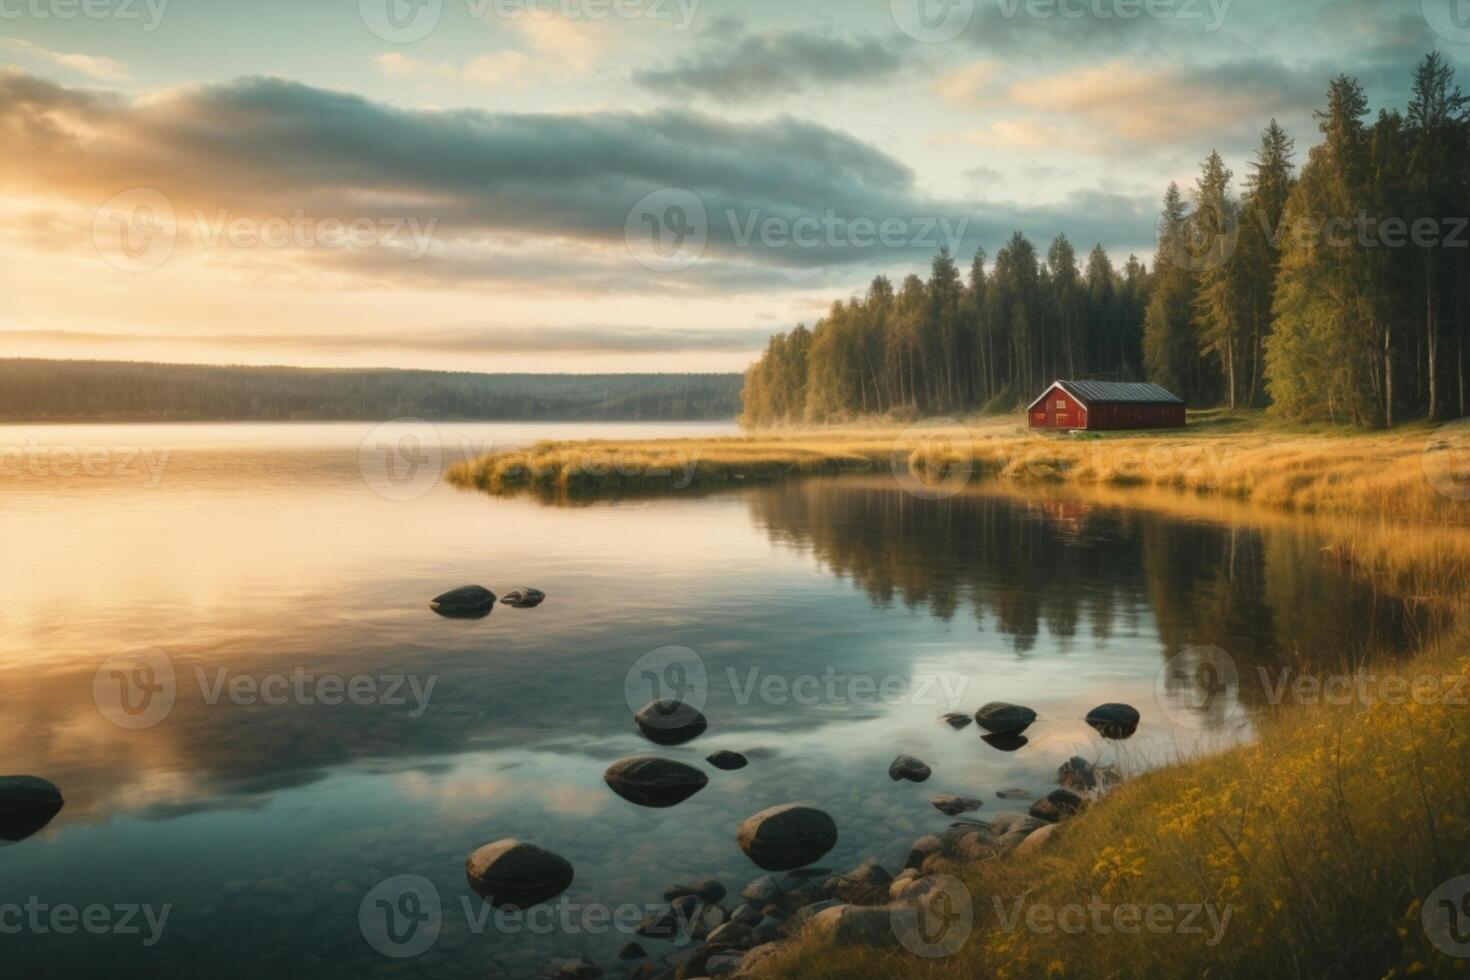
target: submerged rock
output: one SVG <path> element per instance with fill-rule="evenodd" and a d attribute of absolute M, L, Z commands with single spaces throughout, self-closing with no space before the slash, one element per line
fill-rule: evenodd
<path fill-rule="evenodd" d="M 707 721 L 700 711 L 680 701 L 668 699 L 662 699 L 651 702 L 636 713 L 635 721 L 644 737 L 658 744 L 671 745 L 682 744 L 702 734 L 707 728 Z"/>
<path fill-rule="evenodd" d="M 647 952 L 642 945 L 636 942 L 628 942 L 621 950 L 618 957 L 623 960 L 628 960 L 641 959 L 647 957 Z"/>
<path fill-rule="evenodd" d="M 997 792 L 997 798 L 1004 800 L 1023 800 L 1033 798 L 1034 794 L 1024 789 L 1018 788 L 1009 788 Z"/>
<path fill-rule="evenodd" d="M 603 976 L 603 971 L 591 961 L 583 959 L 565 961 L 559 964 L 550 975 L 555 980 L 600 980 Z"/>
<path fill-rule="evenodd" d="M 503 596 L 500 601 L 507 606 L 520 609 L 533 608 L 540 605 L 546 599 L 546 594 L 540 590 L 532 588 L 521 588 L 512 591 Z"/>
<path fill-rule="evenodd" d="M 975 714 L 975 720 L 978 725 L 993 735 L 1018 735 L 1031 725 L 1036 719 L 1036 712 L 1029 708 L 1005 702 L 991 702 L 981 707 Z"/>
<path fill-rule="evenodd" d="M 793 804 L 771 807 L 748 818 L 738 826 L 737 842 L 743 851 L 752 861 L 765 870 L 781 871 L 799 868 L 810 864 L 831 850 L 837 842 L 838 834 L 835 822 L 830 815 L 816 808 Z"/>
<path fill-rule="evenodd" d="M 60 789 L 44 778 L 28 775 L 0 777 L 0 840 L 20 841 L 39 831 L 63 808 L 64 802 Z"/>
<path fill-rule="evenodd" d="M 907 755 L 899 755 L 890 765 L 888 772 L 890 779 L 895 781 L 904 780 L 915 782 L 924 782 L 931 776 L 931 768 L 917 758 Z"/>
<path fill-rule="evenodd" d="M 1005 734 L 989 734 L 981 736 L 983 742 L 1000 751 L 1008 753 L 1017 751 L 1030 743 L 1026 736 L 1012 733 Z"/>
<path fill-rule="evenodd" d="M 940 721 L 948 725 L 955 730 L 959 730 L 968 726 L 973 720 L 972 716 L 961 712 L 951 712 L 940 717 Z"/>
<path fill-rule="evenodd" d="M 706 786 L 709 778 L 697 769 L 684 763 L 653 756 L 638 756 L 618 761 L 608 768 L 603 776 L 606 784 L 621 797 L 637 805 L 652 808 L 668 808 L 683 802 Z"/>
<path fill-rule="evenodd" d="M 496 600 L 495 594 L 482 586 L 468 585 L 449 591 L 438 596 L 430 602 L 431 609 L 443 616 L 453 618 L 482 618 L 490 613 Z"/>
<path fill-rule="evenodd" d="M 466 862 L 467 878 L 472 889 L 493 906 L 501 908 L 523 909 L 550 900 L 565 891 L 575 877 L 572 865 L 562 857 L 531 844 L 508 838 L 485 845 L 472 853 Z"/>
<path fill-rule="evenodd" d="M 1117 740 L 1127 739 L 1135 733 L 1140 721 L 1140 715 L 1137 709 L 1127 704 L 1109 703 L 1094 707 L 1085 717 L 1085 721 L 1105 738 Z"/>
<path fill-rule="evenodd" d="M 968 797 L 963 797 L 947 794 L 943 794 L 932 798 L 931 803 L 936 809 L 947 815 L 954 816 L 979 809 L 983 804 L 981 800 Z"/>
<path fill-rule="evenodd" d="M 725 771 L 733 771 L 743 769 L 748 765 L 748 760 L 744 755 L 735 752 L 722 750 L 707 757 L 706 761 L 715 768 Z"/>
<path fill-rule="evenodd" d="M 713 905 L 724 899 L 727 893 L 725 886 L 713 877 L 707 877 L 688 884 L 676 884 L 665 887 L 662 894 L 665 901 L 672 901 L 687 896 L 694 896 L 704 903 Z"/>

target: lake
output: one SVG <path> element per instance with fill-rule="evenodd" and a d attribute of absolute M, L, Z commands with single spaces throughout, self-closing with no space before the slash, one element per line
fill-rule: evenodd
<path fill-rule="evenodd" d="M 657 906 L 663 885 L 713 874 L 734 892 L 761 873 L 735 845 L 737 823 L 766 806 L 805 800 L 833 815 L 841 837 L 822 865 L 843 868 L 877 855 L 895 872 L 915 838 L 952 822 L 928 803 L 939 792 L 984 799 L 978 817 L 1028 805 L 996 798 L 1003 788 L 1044 794 L 1072 755 L 1135 770 L 1249 737 L 1264 689 L 1249 679 L 1308 663 L 1352 664 L 1368 650 L 1405 648 L 1431 626 L 1411 604 L 1352 578 L 1308 519 L 1191 518 L 1055 492 L 1015 495 L 973 487 L 943 499 L 920 499 L 886 474 L 805 480 L 716 494 L 567 506 L 459 492 L 437 477 L 444 464 L 471 452 L 553 438 L 709 435 L 734 429 L 717 425 L 437 425 L 373 431 L 368 424 L 0 426 L 0 743 L 6 773 L 42 775 L 62 788 L 67 804 L 43 830 L 1 848 L 0 947 L 13 974 L 83 975 L 105 961 L 109 975 L 537 976 L 548 960 L 587 955 L 609 969 L 630 934 L 607 923 Z M 478 846 L 507 836 L 533 842 L 571 860 L 576 881 L 543 918 L 496 916 L 466 886 L 463 859 Z M 699 765 L 710 785 L 672 809 L 642 809 L 611 793 L 601 775 L 618 758 L 650 751 Z M 654 748 L 637 733 L 631 713 L 667 683 L 704 709 L 710 729 L 685 746 Z M 427 600 L 465 583 L 545 589 L 544 605 L 468 621 L 436 617 Z M 995 700 L 1017 701 L 1039 712 L 1023 746 L 995 746 L 936 719 Z M 365 925 L 390 882 L 405 874 L 428 880 L 440 908 L 392 907 L 433 922 L 406 945 Z M 1105 741 L 1081 720 L 1091 706 L 1119 700 L 1139 707 L 1144 722 L 1129 741 Z M 918 755 L 935 773 L 924 785 L 890 781 L 886 769 L 897 753 Z M 747 754 L 749 768 L 722 773 L 702 761 L 721 748 Z M 5 903 L 23 906 L 42 926 L 6 935 Z M 1237 674 L 1200 697 L 1200 665 Z M 94 906 L 95 930 L 52 913 Z"/>

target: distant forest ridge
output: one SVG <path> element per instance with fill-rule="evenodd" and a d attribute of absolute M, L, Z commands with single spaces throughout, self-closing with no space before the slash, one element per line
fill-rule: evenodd
<path fill-rule="evenodd" d="M 679 421 L 733 419 L 739 409 L 739 374 L 489 374 L 387 369 L 331 369 L 163 364 L 142 362 L 0 359 L 0 421 L 353 421 L 413 417 L 435 420 Z"/>

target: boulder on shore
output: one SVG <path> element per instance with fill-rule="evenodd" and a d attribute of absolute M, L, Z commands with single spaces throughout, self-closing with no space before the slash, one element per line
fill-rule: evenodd
<path fill-rule="evenodd" d="M 761 868 L 771 871 L 784 871 L 804 867 L 829 852 L 836 844 L 838 837 L 837 827 L 831 816 L 816 808 L 794 804 L 785 804 L 762 811 L 742 821 L 737 830 L 737 842 L 745 854 Z"/>
<path fill-rule="evenodd" d="M 651 701 L 635 714 L 635 721 L 641 733 L 652 742 L 665 745 L 676 745 L 689 741 L 703 733 L 707 728 L 707 720 L 699 710 L 681 701 L 669 699 Z"/>
<path fill-rule="evenodd" d="M 916 782 L 924 782 L 931 776 L 931 768 L 917 758 L 907 755 L 900 755 L 889 765 L 888 774 L 892 781 L 906 780 Z"/>
<path fill-rule="evenodd" d="M 490 613 L 496 600 L 495 594 L 482 586 L 468 585 L 443 593 L 430 601 L 431 609 L 440 615 L 451 618 L 482 618 Z"/>
<path fill-rule="evenodd" d="M 981 707 L 975 714 L 975 720 L 978 725 L 993 735 L 1018 735 L 1031 725 L 1037 718 L 1036 712 L 1030 708 L 1005 702 L 991 702 Z"/>
<path fill-rule="evenodd" d="M 637 805 L 652 808 L 668 808 L 683 802 L 707 785 L 708 777 L 702 772 L 684 763 L 654 756 L 637 756 L 618 761 L 608 768 L 604 775 L 605 782 L 617 795 Z"/>
<path fill-rule="evenodd" d="M 472 889 L 496 908 L 525 909 L 556 897 L 569 887 L 574 877 L 573 866 L 562 857 L 531 844 L 508 838 L 482 846 L 471 854 L 466 862 L 466 875 Z"/>
<path fill-rule="evenodd" d="M 1075 814 L 1085 806 L 1085 800 L 1067 788 L 1060 788 L 1053 791 L 1046 797 L 1035 802 L 1029 810 L 1029 816 L 1054 823 Z"/>

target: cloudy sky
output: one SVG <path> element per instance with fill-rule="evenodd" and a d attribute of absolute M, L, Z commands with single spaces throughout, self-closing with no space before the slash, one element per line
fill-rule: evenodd
<path fill-rule="evenodd" d="M 968 257 L 1022 229 L 1042 246 L 1063 231 L 1082 252 L 1101 241 L 1120 264 L 1130 251 L 1150 258 L 1157 204 L 1168 181 L 1192 182 L 1200 158 L 1218 147 L 1241 177 L 1260 128 L 1275 115 L 1298 141 L 1299 158 L 1317 137 L 1311 115 L 1334 72 L 1356 73 L 1376 107 L 1403 104 L 1413 64 L 1431 48 L 1470 71 L 1470 9 L 1455 0 L 597 0 L 0 0 L 0 355 L 530 371 L 742 370 L 770 332 L 818 319 L 832 300 L 859 291 L 872 276 L 921 270 L 942 244 Z"/>

